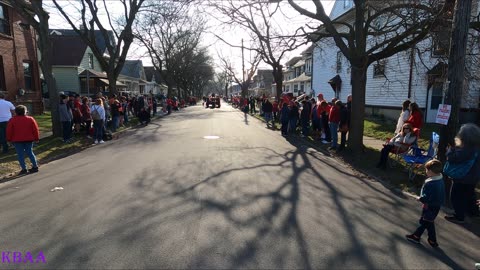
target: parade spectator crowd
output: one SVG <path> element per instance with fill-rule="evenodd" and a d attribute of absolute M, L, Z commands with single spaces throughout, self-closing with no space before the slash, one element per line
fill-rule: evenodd
<path fill-rule="evenodd" d="M 298 133 L 303 137 L 312 135 L 314 139 L 319 140 L 326 144 L 330 144 L 330 149 L 340 151 L 344 150 L 347 139 L 347 135 L 350 125 L 351 101 L 351 96 L 348 96 L 345 104 L 336 98 L 328 102 L 324 99 L 323 94 L 318 94 L 317 99 L 305 95 L 299 98 L 293 98 L 293 96 L 285 95 L 279 100 L 274 97 L 272 101 L 265 96 L 254 98 L 256 97 L 243 98 L 239 96 L 231 96 L 230 99 L 233 106 L 242 110 L 245 114 L 250 113 L 255 114 L 258 106 L 260 115 L 264 117 L 268 126 L 274 126 L 276 122 L 280 123 L 282 136 L 288 136 Z M 342 134 L 338 143 L 338 132 Z"/>
<path fill-rule="evenodd" d="M 128 123 L 131 117 L 137 117 L 141 125 L 149 125 L 152 116 L 157 115 L 159 106 L 164 114 L 170 114 L 173 110 L 177 110 L 185 106 L 186 102 L 175 97 L 169 98 L 162 95 L 159 99 L 153 95 L 130 95 L 126 94 L 119 96 L 113 94 L 109 96 L 105 96 L 100 93 L 94 98 L 72 94 L 68 96 L 64 94 L 60 95 L 59 113 L 63 131 L 63 140 L 66 144 L 72 142 L 72 133 L 84 133 L 86 137 L 92 138 L 94 144 L 103 144 L 106 140 L 111 139 L 112 133 L 116 132 L 118 128 Z M 195 98 L 191 97 L 187 100 L 189 104 L 196 103 Z"/>

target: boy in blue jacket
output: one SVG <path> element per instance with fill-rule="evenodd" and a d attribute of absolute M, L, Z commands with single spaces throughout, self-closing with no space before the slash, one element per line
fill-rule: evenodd
<path fill-rule="evenodd" d="M 425 164 L 426 173 L 429 178 L 426 179 L 421 191 L 420 198 L 417 200 L 423 203 L 422 215 L 419 221 L 420 225 L 414 233 L 406 236 L 407 240 L 419 244 L 421 236 L 426 229 L 428 232 L 428 243 L 433 247 L 438 247 L 436 236 L 434 221 L 438 214 L 442 205 L 445 203 L 445 189 L 442 172 L 443 170 L 443 165 L 439 160 L 433 159 Z"/>

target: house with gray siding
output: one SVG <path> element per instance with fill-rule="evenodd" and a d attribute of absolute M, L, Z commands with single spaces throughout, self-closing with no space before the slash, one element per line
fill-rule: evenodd
<path fill-rule="evenodd" d="M 449 34 L 444 35 L 434 32 L 431 37 L 421 42 L 411 49 L 371 64 L 367 72 L 366 99 L 365 105 L 367 114 L 382 115 L 393 119 L 397 119 L 401 109 L 402 102 L 407 99 L 418 104 L 423 111 L 426 122 L 435 122 L 438 107 L 443 101 L 445 91 L 447 87 L 447 54 L 449 47 Z M 352 91 L 351 82 L 351 65 L 336 46 L 332 39 L 323 39 L 316 43 L 313 52 L 313 70 L 312 87 L 316 95 L 322 92 L 325 99 L 330 100 L 335 97 L 345 101 Z M 478 118 L 480 91 L 480 82 L 478 77 L 471 76 L 466 79 L 466 86 L 463 93 L 461 121 L 473 121 Z M 351 24 L 355 18 L 353 1 L 345 0 L 336 0 L 330 15 L 331 19 Z M 474 56 L 467 56 L 467 68 L 470 74 L 478 74 L 478 41 L 478 32 L 472 32 L 471 41 L 477 45 L 468 46 Z M 472 14 L 479 14 L 478 1 L 476 0 L 473 5 Z M 346 31 L 345 26 L 339 24 L 338 31 Z"/>
<path fill-rule="evenodd" d="M 98 72 L 103 72 L 99 62 L 91 50 L 73 30 L 63 30 L 57 29 L 50 32 L 53 47 L 52 64 L 52 71 L 56 81 L 58 91 L 72 91 L 80 94 L 85 87 L 85 85 L 81 85 L 81 81 L 79 75 L 86 70 L 90 70 Z M 100 49 L 105 51 L 105 46 Z"/>

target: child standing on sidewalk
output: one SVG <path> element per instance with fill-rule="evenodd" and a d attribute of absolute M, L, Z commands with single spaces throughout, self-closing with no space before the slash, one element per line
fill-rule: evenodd
<path fill-rule="evenodd" d="M 422 215 L 419 221 L 420 225 L 414 233 L 406 236 L 407 240 L 416 243 L 420 243 L 421 236 L 426 229 L 428 232 L 428 243 L 433 247 L 438 247 L 436 236 L 434 221 L 438 214 L 442 205 L 445 201 L 445 189 L 442 172 L 443 170 L 443 165 L 439 160 L 433 159 L 425 164 L 426 173 L 429 178 L 426 179 L 421 191 L 420 198 L 417 200 L 423 203 Z"/>

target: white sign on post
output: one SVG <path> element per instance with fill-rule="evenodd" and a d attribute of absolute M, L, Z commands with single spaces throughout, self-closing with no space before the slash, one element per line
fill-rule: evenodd
<path fill-rule="evenodd" d="M 436 120 L 435 122 L 439 124 L 446 125 L 448 124 L 448 122 L 451 112 L 451 105 L 444 104 L 440 104 L 437 113 Z"/>

